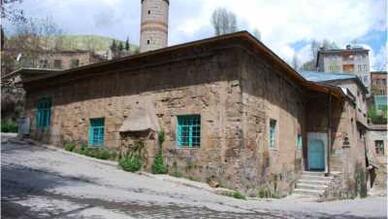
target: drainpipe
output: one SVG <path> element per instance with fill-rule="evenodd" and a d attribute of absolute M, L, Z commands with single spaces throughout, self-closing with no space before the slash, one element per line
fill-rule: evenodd
<path fill-rule="evenodd" d="M 331 122 L 332 112 L 331 114 L 332 108 L 332 96 L 330 91 L 329 90 L 328 97 L 328 117 L 327 140 L 326 160 L 326 171 L 325 175 L 329 175 L 330 173 L 330 161 L 329 163 L 330 158 L 331 144 L 332 146 L 331 137 Z"/>

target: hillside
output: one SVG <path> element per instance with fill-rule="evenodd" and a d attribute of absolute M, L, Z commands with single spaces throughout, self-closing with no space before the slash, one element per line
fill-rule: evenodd
<path fill-rule="evenodd" d="M 108 37 L 103 36 L 91 35 L 60 35 L 62 36 L 51 37 L 48 39 L 50 47 L 55 47 L 55 43 L 56 41 L 58 46 L 57 48 L 64 50 L 90 50 L 98 52 L 105 51 L 111 46 L 113 40 L 116 40 L 117 43 L 121 42 L 125 45 L 125 41 L 122 41 Z M 130 48 L 132 51 L 137 49 L 137 45 L 130 44 Z"/>

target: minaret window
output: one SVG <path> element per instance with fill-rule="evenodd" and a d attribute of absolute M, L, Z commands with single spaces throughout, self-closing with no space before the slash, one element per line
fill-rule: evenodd
<path fill-rule="evenodd" d="M 152 11 L 148 10 L 148 14 L 151 14 L 151 12 Z"/>
<path fill-rule="evenodd" d="M 150 44 L 150 40 L 147 40 L 147 44 Z"/>

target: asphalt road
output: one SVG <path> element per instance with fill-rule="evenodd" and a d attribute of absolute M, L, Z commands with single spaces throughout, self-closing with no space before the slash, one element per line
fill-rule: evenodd
<path fill-rule="evenodd" d="M 163 181 L 149 177 L 125 172 L 115 167 L 109 166 L 67 154 L 24 143 L 10 143 L 7 136 L 2 136 L 1 189 L 2 218 L 136 218 L 220 218 L 224 219 L 235 218 L 386 218 L 386 201 L 384 197 L 359 200 L 341 201 L 325 203 L 308 202 L 299 200 L 286 199 L 278 200 L 265 200 L 261 201 L 253 200 L 246 201 L 218 195 L 198 189 Z"/>

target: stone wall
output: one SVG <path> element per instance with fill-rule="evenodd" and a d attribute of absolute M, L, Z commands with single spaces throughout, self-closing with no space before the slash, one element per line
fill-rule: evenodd
<path fill-rule="evenodd" d="M 372 166 L 373 164 L 375 168 L 371 174 L 375 174 L 375 176 L 370 176 L 369 179 L 368 186 L 374 194 L 379 194 L 386 195 L 387 183 L 387 155 L 388 149 L 387 134 L 387 130 L 386 126 L 375 126 L 377 125 L 369 127 L 371 128 L 367 134 L 367 143 L 368 157 Z M 384 154 L 380 152 L 379 154 L 376 153 L 375 142 L 377 140 L 383 141 L 384 145 Z"/>
<path fill-rule="evenodd" d="M 365 145 L 365 128 L 356 121 L 357 111 L 355 103 L 348 99 L 343 102 L 332 98 L 331 103 L 331 119 L 330 123 L 331 127 L 331 146 L 329 152 L 329 158 L 328 167 L 331 173 L 335 175 L 335 181 L 325 194 L 326 198 L 347 198 L 357 196 L 360 192 L 361 188 L 365 190 L 366 182 Z M 327 95 L 316 95 L 310 94 L 311 98 L 308 103 L 308 112 L 306 112 L 307 128 L 307 132 L 317 132 L 328 133 L 328 120 L 329 100 Z M 306 167 L 308 159 L 306 146 L 304 153 Z M 347 138 L 348 145 L 343 144 Z"/>
<path fill-rule="evenodd" d="M 292 189 L 296 180 L 302 169 L 302 151 L 297 149 L 297 135 L 304 135 L 304 103 L 303 90 L 293 81 L 288 78 L 279 70 L 266 61 L 258 54 L 254 55 L 244 56 L 244 66 L 241 77 L 243 94 L 242 103 L 242 109 L 243 145 L 238 151 L 241 159 L 239 165 L 240 169 L 239 173 L 244 185 L 252 185 L 253 190 L 247 190 L 253 195 L 264 190 L 269 191 L 276 197 L 287 195 Z M 269 127 L 270 119 L 275 119 L 277 124 L 275 142 L 275 148 L 269 148 Z"/>
<path fill-rule="evenodd" d="M 95 63 L 101 61 L 100 59 L 95 58 L 92 56 L 92 52 L 75 52 L 69 51 L 71 52 L 64 52 L 50 53 L 40 54 L 36 61 L 39 63 L 35 63 L 39 66 L 39 64 L 40 60 L 46 60 L 48 61 L 48 65 L 46 68 L 58 69 L 54 64 L 55 59 L 56 60 L 61 60 L 61 66 L 59 69 L 67 69 L 76 67 L 78 66 L 72 66 L 72 60 L 78 60 L 79 62 L 79 66 L 82 66 Z"/>
<path fill-rule="evenodd" d="M 203 56 L 193 55 L 193 51 L 188 51 L 179 55 L 173 54 L 179 61 L 164 62 L 175 58 L 169 56 L 157 57 L 148 57 L 148 63 L 163 63 L 156 66 L 142 67 L 146 63 L 133 63 L 133 70 L 124 70 L 105 73 L 91 71 L 90 75 L 86 76 L 75 73 L 71 76 L 66 74 L 61 78 L 41 82 L 27 86 L 27 115 L 31 118 L 32 126 L 31 134 L 34 138 L 61 146 L 66 141 L 87 142 L 89 122 L 91 118 L 105 117 L 105 146 L 114 149 L 119 149 L 122 143 L 119 130 L 123 122 L 137 106 L 146 106 L 151 103 L 153 107 L 153 114 L 157 116 L 160 127 L 165 131 L 166 139 L 163 149 L 170 173 L 181 175 L 201 181 L 205 181 L 211 177 L 220 182 L 230 182 L 230 186 L 239 181 L 242 174 L 235 174 L 239 169 L 229 162 L 229 158 L 235 156 L 233 152 L 235 147 L 240 147 L 242 138 L 241 115 L 241 89 L 238 76 L 240 70 L 239 49 L 224 49 L 221 51 L 207 51 Z M 176 145 L 176 116 L 187 114 L 201 114 L 201 145 L 199 149 L 178 149 Z M 36 103 L 38 99 L 47 96 L 52 97 L 53 104 L 50 129 L 42 130 L 36 129 L 35 119 Z M 151 145 L 148 141 L 146 148 L 149 160 L 153 159 L 155 145 Z M 242 156 L 234 159 L 244 159 Z M 144 168 L 149 169 L 149 165 Z"/>

